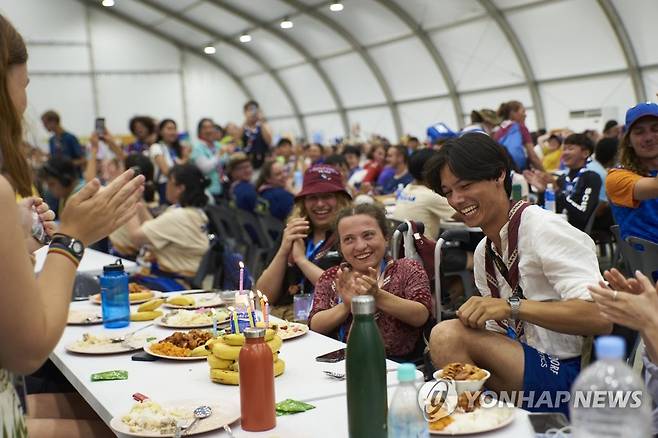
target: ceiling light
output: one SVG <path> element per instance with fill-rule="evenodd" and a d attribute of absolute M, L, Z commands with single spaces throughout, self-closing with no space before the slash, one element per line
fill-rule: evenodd
<path fill-rule="evenodd" d="M 210 55 L 214 54 L 216 53 L 216 49 L 214 46 L 210 45 L 209 45 L 204 48 L 204 53 Z"/>
<path fill-rule="evenodd" d="M 339 1 L 335 1 L 337 2 L 333 2 L 329 7 L 332 12 L 339 12 L 343 10 L 344 8 L 343 4 Z"/>
<path fill-rule="evenodd" d="M 113 0 L 103 0 L 102 2 L 102 6 L 107 7 L 111 7 L 115 5 L 115 1 Z"/>
<path fill-rule="evenodd" d="M 247 43 L 251 41 L 252 39 L 251 35 L 248 33 L 244 33 L 239 37 L 239 41 L 242 43 Z"/>
<path fill-rule="evenodd" d="M 293 27 L 293 22 L 288 18 L 290 17 L 286 17 L 281 21 L 280 26 L 283 29 L 289 29 Z"/>

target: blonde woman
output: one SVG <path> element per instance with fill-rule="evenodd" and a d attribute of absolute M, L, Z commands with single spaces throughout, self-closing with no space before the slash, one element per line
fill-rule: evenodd
<path fill-rule="evenodd" d="M 293 296 L 298 293 L 312 293 L 317 281 L 325 270 L 340 263 L 340 257 L 337 250 L 337 238 L 334 231 L 334 222 L 338 211 L 351 204 L 351 198 L 344 186 L 341 175 L 333 166 L 318 165 L 310 168 L 304 173 L 302 189 L 295 198 L 294 206 L 283 234 L 279 248 L 258 280 L 256 285 L 258 289 L 265 293 L 272 304 L 272 314 L 287 319 L 293 318 L 292 311 Z"/>

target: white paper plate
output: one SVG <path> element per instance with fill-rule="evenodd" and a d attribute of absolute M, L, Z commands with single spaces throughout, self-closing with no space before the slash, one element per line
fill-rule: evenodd
<path fill-rule="evenodd" d="M 434 435 L 453 436 L 468 435 L 496 430 L 511 424 L 515 417 L 516 409 L 512 407 L 492 407 L 488 408 L 480 408 L 473 412 L 467 413 L 456 413 L 450 414 L 455 421 L 442 430 L 429 430 L 430 434 Z"/>
<path fill-rule="evenodd" d="M 160 358 L 170 360 L 184 361 L 205 360 L 207 359 L 207 356 L 190 356 L 184 357 L 172 356 L 168 356 L 152 351 L 151 346 L 160 341 L 156 341 L 149 343 L 143 347 L 146 352 L 151 355 Z"/>
<path fill-rule="evenodd" d="M 220 404 L 216 402 L 205 402 L 200 399 L 193 401 L 172 402 L 166 403 L 158 403 L 163 406 L 172 405 L 188 408 L 192 411 L 196 408 L 205 404 L 212 408 L 212 416 L 198 421 L 188 435 L 195 435 L 215 430 L 220 429 L 225 425 L 235 423 L 240 417 L 240 406 L 234 402 L 223 402 Z M 132 432 L 126 424 L 121 421 L 122 415 L 113 418 L 110 423 L 110 427 L 115 431 L 126 435 L 138 437 L 172 437 L 174 434 L 163 434 L 158 431 L 152 431 Z"/>
<path fill-rule="evenodd" d="M 309 329 L 307 325 L 299 323 L 291 322 L 275 323 L 279 328 L 277 332 L 278 336 L 284 341 L 302 336 L 308 333 Z M 286 326 L 288 327 L 285 331 L 280 326 Z M 298 329 L 297 331 L 293 331 L 293 329 Z"/>
<path fill-rule="evenodd" d="M 150 291 L 154 294 L 150 297 L 145 299 L 130 301 L 130 305 L 142 304 L 156 298 L 159 298 L 162 294 L 162 292 L 153 290 Z M 91 303 L 100 305 L 101 303 L 101 296 L 100 294 L 90 295 L 89 299 Z"/>
<path fill-rule="evenodd" d="M 153 322 L 158 325 L 162 327 L 170 328 L 175 329 L 186 329 L 203 328 L 212 327 L 213 325 L 212 321 L 208 323 L 203 324 L 187 325 L 168 323 L 167 320 L 166 315 L 158 318 Z M 218 325 L 223 325 L 229 323 L 230 318 L 225 318 L 227 319 L 217 321 Z"/>
<path fill-rule="evenodd" d="M 82 310 L 70 310 L 68 316 L 67 320 L 67 324 L 72 325 L 91 325 L 102 324 L 103 321 L 101 313 L 98 311 Z"/>
<path fill-rule="evenodd" d="M 217 293 L 211 292 L 209 293 L 191 294 L 187 294 L 187 296 L 194 298 L 195 302 L 193 305 L 188 306 L 184 306 L 176 305 L 166 302 L 162 306 L 173 309 L 195 309 L 207 307 L 218 307 L 224 305 L 224 303 Z M 184 292 L 180 295 L 186 295 Z"/>
<path fill-rule="evenodd" d="M 121 353 L 134 351 L 142 349 L 149 335 L 140 333 L 132 337 L 126 342 L 121 342 L 104 344 L 82 345 L 77 344 L 77 341 L 70 344 L 65 347 L 67 351 L 80 354 L 101 355 Z M 120 336 L 120 333 L 106 334 L 107 337 L 114 336 Z"/>

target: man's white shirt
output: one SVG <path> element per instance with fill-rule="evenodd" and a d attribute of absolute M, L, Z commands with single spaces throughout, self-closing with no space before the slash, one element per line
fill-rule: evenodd
<path fill-rule="evenodd" d="M 589 236 L 569 224 L 559 216 L 537 206 L 530 206 L 522 212 L 518 236 L 519 268 L 519 282 L 526 300 L 541 301 L 562 301 L 576 299 L 592 301 L 587 285 L 596 284 L 603 279 L 600 273 L 594 243 Z M 562 359 L 580 356 L 584 337 L 559 333 L 524 321 L 524 335 L 521 340 L 537 350 Z M 476 285 L 482 296 L 490 296 L 490 291 L 486 281 L 485 258 L 485 238 L 478 245 L 474 254 L 474 273 Z M 508 259 L 508 221 L 500 231 L 502 250 L 500 254 L 507 265 Z M 496 275 L 498 282 L 501 298 L 506 299 L 512 294 L 511 288 L 496 268 Z M 487 329 L 504 333 L 503 329 L 497 325 L 495 321 L 487 321 Z"/>

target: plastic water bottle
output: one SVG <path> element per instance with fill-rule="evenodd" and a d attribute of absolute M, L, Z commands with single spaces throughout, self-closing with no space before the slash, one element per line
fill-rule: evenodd
<path fill-rule="evenodd" d="M 395 192 L 395 196 L 396 200 L 399 199 L 400 199 L 400 197 L 404 188 L 404 184 L 400 183 L 399 183 Z"/>
<path fill-rule="evenodd" d="M 415 384 L 416 374 L 416 367 L 410 363 L 403 363 L 398 367 L 397 374 L 400 384 L 395 393 L 390 407 L 388 413 L 388 434 L 389 438 L 429 438 L 428 427 L 417 401 L 417 389 Z"/>
<path fill-rule="evenodd" d="M 120 328 L 128 326 L 130 322 L 130 306 L 129 299 L 128 278 L 120 259 L 113 264 L 107 265 L 103 267 L 103 274 L 100 278 L 103 323 L 106 328 Z"/>
<path fill-rule="evenodd" d="M 302 187 L 303 183 L 303 174 L 301 170 L 297 170 L 294 172 L 293 179 L 293 184 L 294 188 L 296 191 L 300 191 Z"/>
<path fill-rule="evenodd" d="M 652 432 L 651 401 L 641 378 L 623 360 L 625 352 L 625 342 L 623 338 L 615 336 L 604 336 L 596 341 L 595 349 L 598 360 L 582 371 L 572 386 L 570 405 L 573 438 L 623 438 L 630 437 L 641 438 L 650 437 Z"/>
<path fill-rule="evenodd" d="M 544 198 L 544 209 L 548 210 L 554 213 L 556 212 L 555 193 L 554 189 L 552 184 L 548 184 L 545 191 Z"/>

